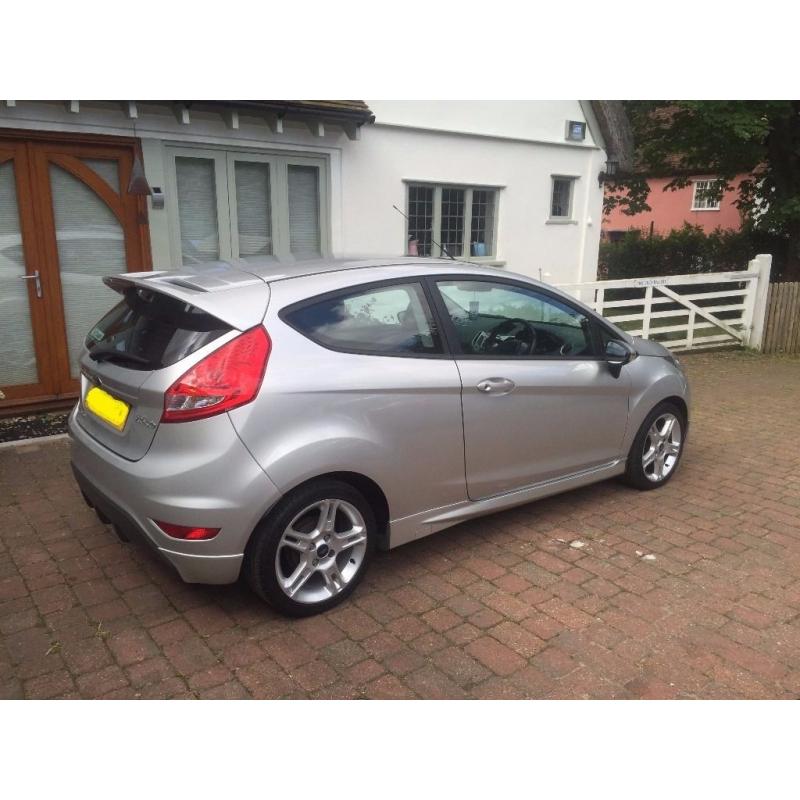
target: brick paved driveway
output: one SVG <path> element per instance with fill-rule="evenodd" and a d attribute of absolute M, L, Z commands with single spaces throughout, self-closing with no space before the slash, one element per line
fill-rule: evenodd
<path fill-rule="evenodd" d="M 693 426 L 684 464 L 673 483 L 657 493 L 637 493 L 612 481 L 463 525 L 378 557 L 363 585 L 346 605 L 323 616 L 297 622 L 278 617 L 241 587 L 188 587 L 143 549 L 120 544 L 83 504 L 69 474 L 67 445 L 64 441 L 0 450 L 0 697 L 208 697 L 545 698 L 798 697 L 800 685 L 800 361 L 729 353 L 686 357 L 695 395 Z"/>

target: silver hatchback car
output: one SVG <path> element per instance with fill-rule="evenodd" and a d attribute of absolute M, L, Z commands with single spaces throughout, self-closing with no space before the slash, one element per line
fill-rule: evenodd
<path fill-rule="evenodd" d="M 657 343 L 632 338 L 572 298 L 548 286 L 508 272 L 448 260 L 399 258 L 278 264 L 218 263 L 169 272 L 130 273 L 104 279 L 123 299 L 88 334 L 82 359 L 81 398 L 69 419 L 74 474 L 87 501 L 124 541 L 136 535 L 154 547 L 189 582 L 228 584 L 243 574 L 256 592 L 283 613 L 301 616 L 328 609 L 348 596 L 362 578 L 375 548 L 389 549 L 474 517 L 620 475 L 639 490 L 660 487 L 675 474 L 687 436 L 689 389 L 678 360 Z"/>

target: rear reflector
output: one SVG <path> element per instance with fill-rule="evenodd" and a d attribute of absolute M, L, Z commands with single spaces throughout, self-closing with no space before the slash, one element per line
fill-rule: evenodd
<path fill-rule="evenodd" d="M 265 329 L 260 325 L 245 332 L 221 346 L 191 368 L 168 389 L 165 395 L 162 422 L 181 422 L 209 417 L 251 402 L 260 389 L 271 349 L 271 341 Z"/>
<path fill-rule="evenodd" d="M 220 528 L 214 528 L 185 526 L 159 521 L 155 521 L 157 526 L 165 533 L 172 538 L 186 540 L 206 540 L 214 538 L 219 532 Z"/>

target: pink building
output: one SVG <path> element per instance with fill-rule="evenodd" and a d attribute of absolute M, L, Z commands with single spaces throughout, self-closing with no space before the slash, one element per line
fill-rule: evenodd
<path fill-rule="evenodd" d="M 681 228 L 685 223 L 701 227 L 708 233 L 717 228 L 736 230 L 741 228 L 741 214 L 734 204 L 737 192 L 726 192 L 719 201 L 709 200 L 703 196 L 703 190 L 714 177 L 710 176 L 698 176 L 686 187 L 672 191 L 663 189 L 673 178 L 667 177 L 649 179 L 650 192 L 647 202 L 652 210 L 631 216 L 623 214 L 621 208 L 616 208 L 602 220 L 601 231 L 605 238 L 613 239 L 630 229 L 653 229 L 655 233 L 666 234 L 672 230 Z M 742 175 L 730 182 L 735 186 L 746 176 Z"/>

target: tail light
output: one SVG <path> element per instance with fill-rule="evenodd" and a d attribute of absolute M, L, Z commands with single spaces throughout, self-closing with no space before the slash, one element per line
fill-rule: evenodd
<path fill-rule="evenodd" d="M 260 389 L 271 349 L 271 341 L 265 329 L 260 325 L 243 333 L 214 351 L 191 368 L 168 389 L 165 395 L 162 422 L 179 422 L 206 418 L 240 406 L 252 401 Z"/>
<path fill-rule="evenodd" d="M 155 521 L 157 526 L 170 537 L 185 540 L 206 540 L 214 538 L 219 532 L 220 528 L 212 528 L 193 526 L 185 526 L 159 521 Z"/>

